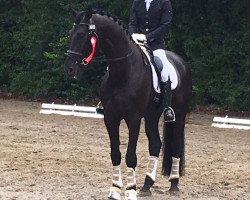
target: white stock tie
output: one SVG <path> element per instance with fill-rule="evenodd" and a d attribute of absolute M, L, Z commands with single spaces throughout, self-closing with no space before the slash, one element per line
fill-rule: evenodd
<path fill-rule="evenodd" d="M 149 10 L 150 4 L 153 0 L 145 0 L 147 12 Z"/>

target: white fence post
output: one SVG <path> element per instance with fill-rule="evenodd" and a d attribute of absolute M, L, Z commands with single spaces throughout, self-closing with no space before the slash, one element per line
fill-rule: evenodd
<path fill-rule="evenodd" d="M 250 120 L 248 119 L 231 118 L 230 119 L 227 115 L 226 117 L 222 118 L 224 117 L 214 117 L 213 120 L 212 127 L 225 128 L 233 128 L 237 129 L 250 130 Z"/>
<path fill-rule="evenodd" d="M 49 104 L 43 103 L 41 107 L 40 113 L 43 114 L 54 114 L 67 115 L 71 115 L 81 117 L 100 118 L 104 118 L 104 116 L 103 115 L 96 112 L 96 107 L 77 106 L 76 104 L 72 105 L 68 105 L 54 104 L 54 102 L 51 104 Z"/>

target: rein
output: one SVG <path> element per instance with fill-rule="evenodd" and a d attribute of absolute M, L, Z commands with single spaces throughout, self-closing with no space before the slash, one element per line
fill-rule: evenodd
<path fill-rule="evenodd" d="M 95 57 L 91 58 L 91 61 L 94 62 L 106 62 L 119 61 L 125 59 L 129 57 L 133 54 L 133 50 L 130 51 L 132 52 L 130 52 L 126 55 L 122 57 L 112 58 L 104 58 L 104 56 Z M 73 59 L 70 54 L 75 55 L 81 56 L 83 57 L 83 54 L 75 51 L 67 50 L 67 54 L 66 52 L 65 55 Z M 80 64 L 87 65 L 90 61 L 86 64 L 82 62 L 85 62 L 83 61 L 87 59 L 83 58 L 81 62 Z M 77 61 L 76 61 L 77 63 L 79 62 Z"/>
<path fill-rule="evenodd" d="M 131 52 L 126 55 L 122 57 L 112 58 L 106 58 L 108 59 L 102 58 L 105 56 L 95 57 L 94 56 L 93 61 L 100 62 L 106 62 L 115 61 L 119 61 L 125 59 L 129 57 L 133 54 L 133 50 L 131 50 Z"/>
<path fill-rule="evenodd" d="M 105 56 L 95 57 L 93 60 L 94 55 L 96 51 L 96 45 L 98 36 L 96 32 L 95 31 L 95 25 L 92 23 L 93 24 L 85 23 L 82 22 L 78 24 L 74 23 L 74 26 L 79 25 L 85 25 L 89 27 L 90 33 L 89 32 L 90 37 L 90 41 L 92 48 L 91 53 L 87 56 L 89 57 L 84 58 L 82 53 L 75 51 L 69 50 L 64 54 L 74 60 L 81 65 L 85 65 L 89 64 L 90 61 L 103 62 L 110 62 L 119 61 L 125 59 L 129 57 L 133 54 L 133 50 L 126 55 L 121 57 L 113 58 L 101 59 Z M 81 56 L 80 57 L 80 63 L 79 61 L 74 59 L 71 55 Z"/>

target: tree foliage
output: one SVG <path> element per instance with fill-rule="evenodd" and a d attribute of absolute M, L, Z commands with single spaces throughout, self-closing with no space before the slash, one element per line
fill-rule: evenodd
<path fill-rule="evenodd" d="M 250 105 L 250 64 L 249 60 L 250 50 L 250 14 L 248 11 L 250 7 L 250 2 L 247 0 L 222 0 L 224 1 L 211 0 L 203 1 L 193 0 L 183 1 L 174 1 L 174 5 L 175 15 L 169 42 L 170 47 L 181 53 L 190 63 L 192 67 L 193 77 L 193 83 L 194 99 L 197 104 L 214 104 L 233 109 L 249 109 Z"/>
<path fill-rule="evenodd" d="M 36 1 L 30 0 L 0 0 L 0 90 L 5 91 L 19 92 L 31 96 L 56 96 L 72 98 L 91 98 L 97 96 L 101 77 L 105 69 L 105 65 L 101 65 L 97 63 L 91 63 L 84 74 L 82 81 L 67 80 L 64 75 L 63 63 L 65 58 L 63 53 L 67 50 L 68 42 L 68 31 L 72 25 L 72 20 L 66 8 L 69 3 L 78 10 L 83 10 L 89 6 L 109 11 L 116 15 L 127 24 L 132 1 L 98 0 L 87 0 L 83 1 L 77 0 L 40 0 Z M 250 11 L 250 2 L 246 0 L 188 0 L 172 0 L 174 12 L 173 22 L 170 34 L 166 37 L 167 43 L 167 48 L 172 50 L 184 57 L 191 64 L 193 75 L 193 82 L 194 104 L 214 104 L 233 109 L 249 110 L 250 104 Z"/>

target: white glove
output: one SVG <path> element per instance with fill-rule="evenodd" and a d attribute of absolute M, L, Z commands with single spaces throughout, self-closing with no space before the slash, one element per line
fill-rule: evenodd
<path fill-rule="evenodd" d="M 133 40 L 136 44 L 142 44 L 147 42 L 146 36 L 143 34 L 133 33 L 131 36 Z"/>

